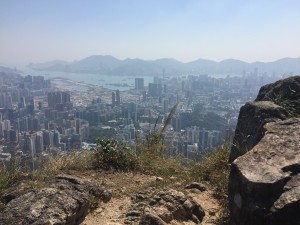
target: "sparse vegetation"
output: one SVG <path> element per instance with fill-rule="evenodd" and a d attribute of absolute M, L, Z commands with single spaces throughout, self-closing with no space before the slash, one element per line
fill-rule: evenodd
<path fill-rule="evenodd" d="M 194 165 L 193 169 L 191 169 L 191 173 L 193 178 L 197 178 L 202 181 L 206 181 L 207 182 L 217 189 L 218 193 L 225 194 L 227 193 L 227 187 L 230 167 L 228 163 L 228 160 L 230 152 L 230 143 L 226 143 L 221 145 L 215 149 L 212 153 L 206 153 L 199 162 Z"/>
<path fill-rule="evenodd" d="M 88 150 L 84 150 L 80 151 L 74 151 L 67 154 L 62 155 L 52 156 L 47 160 L 42 168 L 47 174 L 52 174 L 54 175 L 61 172 L 61 171 L 72 170 L 86 170 L 93 169 L 95 166 L 95 158 L 93 152 L 92 152 Z"/>
<path fill-rule="evenodd" d="M 50 156 L 46 161 L 41 160 L 39 163 L 39 169 L 34 171 L 24 170 L 20 170 L 13 160 L 11 166 L 5 170 L 1 170 L 0 177 L 0 194 L 8 187 L 18 179 L 27 179 L 28 183 L 31 188 L 41 188 L 47 180 L 62 172 L 65 172 L 70 170 L 83 171 L 94 169 L 112 169 L 122 171 L 137 171 L 162 177 L 164 182 L 152 182 L 152 185 L 164 187 L 170 187 L 178 189 L 178 183 L 183 185 L 193 181 L 204 182 L 215 189 L 224 205 L 223 219 L 220 219 L 222 225 L 228 216 L 225 206 L 226 204 L 227 186 L 229 171 L 228 159 L 229 155 L 229 142 L 217 148 L 211 153 L 205 154 L 199 162 L 187 162 L 182 156 L 166 157 L 165 151 L 168 149 L 168 143 L 164 138 L 164 134 L 169 123 L 176 109 L 177 105 L 175 105 L 161 128 L 155 131 L 149 132 L 145 140 L 138 139 L 136 142 L 136 151 L 134 151 L 127 146 L 114 139 L 105 138 L 96 140 L 97 146 L 95 150 L 84 150 L 71 152 L 65 155 Z M 92 199 L 91 203 L 93 208 L 97 206 L 97 199 Z M 175 183 L 173 179 L 177 179 Z"/>
<path fill-rule="evenodd" d="M 273 99 L 274 103 L 285 108 L 288 112 L 290 117 L 299 117 L 300 115 L 300 93 L 291 90 L 291 91 L 289 94 L 289 98 L 287 98 L 282 95 L 278 95 Z"/>

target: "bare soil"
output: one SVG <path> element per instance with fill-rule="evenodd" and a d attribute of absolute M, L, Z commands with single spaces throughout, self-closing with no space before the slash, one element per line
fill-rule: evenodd
<path fill-rule="evenodd" d="M 139 173 L 125 172 L 103 171 L 96 172 L 94 171 L 88 171 L 86 172 L 72 174 L 83 178 L 99 182 L 112 192 L 112 199 L 107 203 L 99 202 L 98 207 L 93 211 L 89 213 L 81 225 L 123 225 L 126 212 L 130 209 L 131 203 L 131 196 L 144 188 L 155 185 L 156 177 Z M 202 192 L 194 189 L 190 190 L 184 190 L 184 186 L 182 186 L 182 191 L 192 196 L 203 208 L 206 214 L 202 223 L 200 224 L 207 225 L 215 224 L 214 222 L 220 215 L 220 211 L 221 207 L 219 201 L 214 197 L 212 189 Z M 173 221 L 169 224 L 176 225 L 193 225 L 196 223 L 190 222 Z"/>

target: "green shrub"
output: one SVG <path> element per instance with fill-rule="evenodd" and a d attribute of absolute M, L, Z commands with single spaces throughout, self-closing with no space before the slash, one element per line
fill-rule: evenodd
<path fill-rule="evenodd" d="M 119 143 L 118 141 L 114 139 L 105 138 L 103 139 L 97 139 L 96 141 L 97 147 L 96 151 L 97 167 L 105 169 L 114 169 L 123 171 L 134 170 L 138 169 L 139 165 L 138 159 L 137 157 L 132 150 L 128 147 Z"/>

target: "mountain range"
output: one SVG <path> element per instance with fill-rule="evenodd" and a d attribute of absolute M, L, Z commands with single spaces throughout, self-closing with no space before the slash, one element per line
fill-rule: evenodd
<path fill-rule="evenodd" d="M 130 59 L 121 60 L 109 55 L 93 55 L 78 61 L 69 62 L 60 60 L 56 60 L 43 63 L 32 63 L 28 65 L 31 69 L 43 71 L 56 72 L 85 73 L 90 73 L 110 75 L 139 76 L 159 76 L 163 75 L 170 76 L 209 74 L 216 74 L 241 75 L 245 72 L 252 72 L 257 68 L 259 74 L 265 73 L 274 74 L 272 73 L 280 74 L 291 73 L 296 74 L 300 74 L 300 58 L 283 58 L 273 62 L 260 62 L 248 63 L 240 60 L 232 59 L 228 59 L 218 62 L 204 59 L 200 59 L 190 62 L 184 63 L 170 58 L 166 58 L 154 60 Z"/>

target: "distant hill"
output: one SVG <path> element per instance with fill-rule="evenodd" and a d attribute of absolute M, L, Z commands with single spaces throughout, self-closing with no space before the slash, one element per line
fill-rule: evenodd
<path fill-rule="evenodd" d="M 186 63 L 181 62 L 174 59 L 166 58 L 155 60 L 129 59 L 121 60 L 109 55 L 93 55 L 78 61 L 69 62 L 58 60 L 43 63 L 29 64 L 29 68 L 36 70 L 62 72 L 85 73 L 93 73 L 111 75 L 142 75 L 157 76 L 164 74 L 167 76 L 174 76 L 194 74 L 217 74 L 240 75 L 244 72 L 252 72 L 257 68 L 259 73 L 274 73 L 278 74 L 289 73 L 300 74 L 300 58 L 285 58 L 272 62 L 259 62 L 249 63 L 234 59 L 228 59 L 218 62 L 204 59 L 200 59 Z"/>
<path fill-rule="evenodd" d="M 0 72 L 11 73 L 18 73 L 21 72 L 15 69 L 10 68 L 8 67 L 0 66 Z"/>

